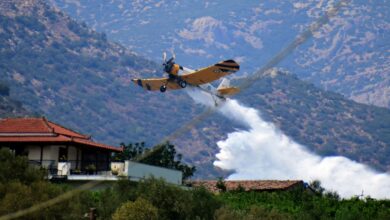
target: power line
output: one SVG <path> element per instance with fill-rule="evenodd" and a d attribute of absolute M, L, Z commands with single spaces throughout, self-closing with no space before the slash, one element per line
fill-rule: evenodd
<path fill-rule="evenodd" d="M 350 0 L 341 0 L 325 12 L 326 13 L 310 25 L 304 32 L 299 35 L 290 43 L 277 54 L 253 75 L 246 78 L 239 86 L 241 90 L 248 88 L 257 80 L 260 79 L 264 72 L 265 72 L 279 63 L 298 47 L 312 37 L 314 32 L 318 31 L 323 25 L 329 22 L 330 18 L 336 15 L 340 8 L 347 5 Z M 65 201 L 85 190 L 89 190 L 100 183 L 97 181 L 91 181 L 75 189 L 67 192 L 54 198 L 25 209 L 9 214 L 0 217 L 0 220 L 8 220 L 18 218 Z M 174 140 L 189 130 L 200 122 L 205 120 L 214 113 L 216 112 L 217 108 L 209 108 L 173 132 L 169 135 L 163 138 L 163 140 L 159 143 L 163 143 L 169 140 Z M 135 159 L 136 162 L 142 160 L 160 148 L 156 148 L 143 155 Z"/>

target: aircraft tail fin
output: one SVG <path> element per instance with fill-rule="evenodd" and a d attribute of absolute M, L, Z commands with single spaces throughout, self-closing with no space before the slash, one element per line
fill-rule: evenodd
<path fill-rule="evenodd" d="M 230 87 L 230 80 L 226 78 L 223 78 L 221 82 L 217 88 L 218 89 L 216 90 L 225 88 Z"/>
<path fill-rule="evenodd" d="M 231 87 L 230 84 L 230 80 L 229 80 L 226 78 L 225 77 L 217 88 L 218 95 L 223 96 L 230 96 L 235 94 L 239 92 L 241 90 L 237 87 Z"/>

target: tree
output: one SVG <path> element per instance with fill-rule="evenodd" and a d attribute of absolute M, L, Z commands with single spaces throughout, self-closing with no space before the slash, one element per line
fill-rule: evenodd
<path fill-rule="evenodd" d="M 226 189 L 227 191 L 226 185 L 222 177 L 220 177 L 217 182 L 216 185 L 217 188 L 222 192 L 226 192 Z"/>
<path fill-rule="evenodd" d="M 29 166 L 27 157 L 21 156 L 15 156 L 9 149 L 5 148 L 0 148 L 0 183 L 6 183 L 16 181 L 18 181 L 25 184 L 29 184 L 35 181 L 42 180 L 44 179 L 46 173 L 45 170 L 35 167 Z"/>
<path fill-rule="evenodd" d="M 174 145 L 171 144 L 167 141 L 166 143 L 155 146 L 154 148 L 150 150 L 145 152 L 140 158 L 140 162 L 152 165 L 159 166 L 179 170 L 183 172 L 183 180 L 184 180 L 190 177 L 195 173 L 196 169 L 194 166 L 190 166 L 182 162 L 182 155 L 177 153 Z"/>
<path fill-rule="evenodd" d="M 173 145 L 168 142 L 161 144 L 157 145 L 151 149 L 146 147 L 144 142 L 139 143 L 125 145 L 123 142 L 121 145 L 124 149 L 124 151 L 113 155 L 113 160 L 131 160 L 147 164 L 152 165 L 174 169 L 182 171 L 184 180 L 192 176 L 196 172 L 196 167 L 187 165 L 182 162 L 182 155 L 177 153 L 174 145 Z"/>
<path fill-rule="evenodd" d="M 186 219 L 186 215 L 187 217 L 191 211 L 191 204 L 192 198 L 190 192 L 182 189 L 176 186 L 167 184 L 166 182 L 161 179 L 149 178 L 151 179 L 146 179 L 140 182 L 137 188 L 137 197 L 141 197 L 147 200 L 156 207 L 158 208 L 158 214 L 160 219 Z"/>
<path fill-rule="evenodd" d="M 158 219 L 158 209 L 155 207 L 148 201 L 142 198 L 138 198 L 137 200 L 133 202 L 131 201 L 124 203 L 121 207 L 116 210 L 112 217 L 113 220 L 153 220 Z"/>
<path fill-rule="evenodd" d="M 309 187 L 316 193 L 319 195 L 323 195 L 323 194 L 325 190 L 321 185 L 321 182 L 319 180 L 315 180 L 309 183 Z"/>
<path fill-rule="evenodd" d="M 138 143 L 134 143 L 136 144 L 130 143 L 127 145 L 123 143 L 120 144 L 120 146 L 124 149 L 123 151 L 119 153 L 115 153 L 113 156 L 113 160 L 120 161 L 128 160 L 132 160 L 137 157 L 144 154 L 147 149 L 145 146 L 145 142 L 142 142 Z"/>
<path fill-rule="evenodd" d="M 198 189 L 188 190 L 182 188 L 165 182 L 161 179 L 149 178 L 151 179 L 146 179 L 140 182 L 136 190 L 137 198 L 141 197 L 147 200 L 158 209 L 159 219 L 209 219 L 213 219 L 214 212 L 220 207 L 220 202 L 209 192 L 203 188 Z"/>

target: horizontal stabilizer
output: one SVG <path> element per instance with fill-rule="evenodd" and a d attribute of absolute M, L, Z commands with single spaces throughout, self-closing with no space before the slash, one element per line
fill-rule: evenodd
<path fill-rule="evenodd" d="M 222 96 L 231 96 L 239 92 L 241 90 L 237 87 L 227 87 L 225 88 L 221 88 L 217 89 L 218 94 Z"/>
<path fill-rule="evenodd" d="M 239 92 L 240 91 L 239 88 L 235 87 L 231 87 L 230 84 L 230 80 L 226 79 L 228 78 L 223 78 L 222 82 L 219 85 L 216 90 L 217 90 L 217 94 L 221 96 L 230 96 L 235 94 Z"/>

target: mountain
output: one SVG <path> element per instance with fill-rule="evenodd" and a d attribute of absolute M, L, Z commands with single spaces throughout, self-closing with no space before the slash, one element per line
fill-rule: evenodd
<path fill-rule="evenodd" d="M 205 107 L 197 105 L 182 91 L 170 91 L 164 94 L 145 91 L 129 82 L 131 78 L 142 77 L 161 76 L 161 66 L 140 56 L 121 45 L 107 40 L 106 35 L 92 30 L 85 24 L 77 22 L 62 12 L 49 6 L 42 0 L 8 0 L 0 2 L 0 67 L 1 79 L 10 87 L 8 99 L 19 100 L 28 111 L 38 112 L 51 120 L 81 132 L 90 134 L 99 141 L 117 146 L 121 141 L 126 143 L 144 141 L 150 146 L 159 142 L 203 111 Z M 310 149 L 324 155 L 343 155 L 370 165 L 381 170 L 390 170 L 389 156 L 390 110 L 356 103 L 337 94 L 319 89 L 310 83 L 302 81 L 294 75 L 277 70 L 275 74 L 265 74 L 249 88 L 235 97 L 245 104 L 259 109 L 268 121 L 275 122 L 280 129 Z M 218 150 L 216 142 L 225 138 L 229 132 L 242 127 L 215 113 L 179 136 L 173 142 L 184 156 L 184 161 L 192 163 L 198 167 L 198 177 L 210 178 L 225 174 L 213 167 L 212 163 Z M 237 79 L 233 84 L 240 84 L 242 79 Z M 211 57 L 207 64 L 215 62 Z"/>
<path fill-rule="evenodd" d="M 22 117 L 27 116 L 36 115 L 26 110 L 21 102 L 13 99 L 9 97 L 10 90 L 6 83 L 4 83 L 0 82 L 0 118 L 7 117 Z"/>
<path fill-rule="evenodd" d="M 167 107 L 171 104 L 186 106 L 190 105 L 179 97 L 171 102 L 173 93 L 166 96 L 144 93 L 129 83 L 132 77 L 139 77 L 142 72 L 146 76 L 155 76 L 157 72 L 157 65 L 136 55 L 118 44 L 111 43 L 106 40 L 105 35 L 92 31 L 85 26 L 81 25 L 62 13 L 51 8 L 42 1 L 35 0 L 23 1 L 1 1 L 0 6 L 0 45 L 1 49 L 0 66 L 2 77 L 9 85 L 11 89 L 11 97 L 21 101 L 31 110 L 37 109 L 60 123 L 64 123 L 68 126 L 81 129 L 112 144 L 117 144 L 121 141 L 140 141 L 155 135 L 146 128 L 155 126 L 154 116 L 150 113 L 151 109 L 139 104 L 143 99 L 150 101 L 161 100 L 151 108 L 161 112 L 160 122 L 172 126 L 169 115 L 173 110 Z M 192 111 L 190 107 L 184 108 L 179 114 L 185 114 Z M 162 132 L 166 127 L 161 127 Z"/>
<path fill-rule="evenodd" d="M 9 98 L 16 100 L 20 100 L 25 108 L 32 112 L 38 112 L 49 119 L 65 126 L 91 135 L 99 141 L 117 146 L 122 142 L 126 143 L 145 141 L 149 145 L 153 145 L 159 142 L 177 128 L 202 110 L 200 106 L 194 106 L 191 100 L 180 91 L 163 94 L 157 93 L 148 93 L 131 83 L 131 78 L 161 76 L 160 66 L 137 55 L 131 51 L 118 44 L 107 41 L 105 35 L 91 30 L 86 26 L 77 22 L 61 12 L 50 7 L 43 0 L 8 0 L 0 2 L 0 67 L 1 79 L 10 87 Z"/>
<path fill-rule="evenodd" d="M 234 58 L 242 63 L 242 73 L 251 74 L 295 38 L 301 31 L 318 18 L 336 2 L 332 0 L 318 1 L 313 0 L 295 1 L 263 1 L 227 2 L 222 0 L 212 1 L 168 1 L 160 0 L 138 1 L 115 0 L 111 1 L 85 0 L 47 0 L 52 4 L 79 20 L 85 22 L 98 31 L 107 33 L 109 39 L 120 42 L 138 53 L 160 61 L 162 51 L 173 49 L 183 65 L 196 68 L 221 59 Z M 297 74 L 300 78 L 311 82 L 327 90 L 338 92 L 356 101 L 390 108 L 390 59 L 388 39 L 390 38 L 390 5 L 385 2 L 377 2 L 358 0 L 352 0 L 334 17 L 307 42 L 299 48 L 279 65 Z"/>

